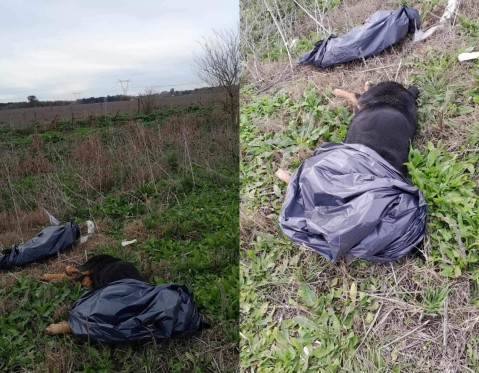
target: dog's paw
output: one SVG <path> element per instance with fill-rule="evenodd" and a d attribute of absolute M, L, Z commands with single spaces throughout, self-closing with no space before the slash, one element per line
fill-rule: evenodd
<path fill-rule="evenodd" d="M 51 324 L 45 329 L 45 333 L 49 335 L 53 335 L 58 334 L 58 324 Z"/>
<path fill-rule="evenodd" d="M 60 323 L 55 324 L 51 324 L 45 329 L 45 333 L 49 335 L 53 335 L 64 334 L 69 333 L 71 330 L 69 324 L 65 321 Z"/>
<path fill-rule="evenodd" d="M 71 266 L 67 266 L 65 269 L 65 272 L 68 274 L 79 274 L 80 272 L 80 270 L 75 267 Z"/>
<path fill-rule="evenodd" d="M 287 171 L 282 169 L 278 169 L 275 174 L 275 176 L 279 178 L 281 180 L 288 184 L 290 181 L 292 175 L 291 173 Z"/>
<path fill-rule="evenodd" d="M 332 92 L 332 94 L 337 97 L 342 97 L 342 93 L 345 91 L 336 88 L 336 90 L 335 88 Z"/>

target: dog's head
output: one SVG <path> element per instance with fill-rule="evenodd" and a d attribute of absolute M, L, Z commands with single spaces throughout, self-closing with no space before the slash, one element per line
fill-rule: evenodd
<path fill-rule="evenodd" d="M 374 84 L 368 81 L 365 86 L 366 91 L 362 95 L 356 94 L 357 103 L 355 112 L 356 114 L 364 109 L 376 106 L 380 104 L 386 104 L 405 112 L 415 109 L 416 105 L 416 100 L 419 95 L 419 91 L 416 86 L 412 85 L 407 88 L 399 83 L 391 81 L 387 81 Z"/>

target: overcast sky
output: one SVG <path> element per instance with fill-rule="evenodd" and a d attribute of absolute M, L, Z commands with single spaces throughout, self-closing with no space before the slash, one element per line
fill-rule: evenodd
<path fill-rule="evenodd" d="M 151 86 L 159 86 L 160 91 L 174 88 L 178 90 L 195 88 L 203 85 L 192 71 L 192 53 L 201 51 L 198 42 L 210 35 L 213 29 L 237 28 L 239 23 L 239 0 L 179 0 L 175 1 L 151 0 L 2 0 L 0 14 L 0 102 L 26 101 L 28 95 L 36 95 L 39 100 L 74 99 L 74 92 L 80 92 L 80 97 L 102 96 L 120 94 L 122 90 L 118 80 L 130 80 L 128 94 L 136 94 Z"/>

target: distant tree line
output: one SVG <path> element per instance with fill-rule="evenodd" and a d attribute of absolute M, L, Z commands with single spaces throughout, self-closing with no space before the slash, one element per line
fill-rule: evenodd
<path fill-rule="evenodd" d="M 139 98 L 135 96 L 119 95 L 98 97 L 82 98 L 75 101 L 60 100 L 48 101 L 40 101 L 35 95 L 29 95 L 26 102 L 16 102 L 0 103 L 0 110 L 40 107 L 48 107 L 69 105 L 74 104 L 85 104 L 109 102 L 120 101 L 127 101 Z M 173 88 L 169 91 L 164 91 L 155 95 L 162 97 L 180 96 L 185 95 L 208 93 L 214 93 L 219 89 L 215 87 L 205 87 L 192 90 L 175 91 Z"/>
<path fill-rule="evenodd" d="M 104 102 L 124 101 L 128 101 L 132 99 L 133 97 L 134 96 L 121 95 L 117 95 L 111 96 L 109 95 L 105 97 L 97 97 L 83 98 L 76 101 L 76 103 L 83 104 L 99 103 Z"/>
<path fill-rule="evenodd" d="M 71 104 L 71 101 L 58 100 L 52 101 L 40 101 L 36 101 L 16 102 L 0 103 L 0 110 L 16 109 L 25 108 L 39 107 L 62 106 Z"/>

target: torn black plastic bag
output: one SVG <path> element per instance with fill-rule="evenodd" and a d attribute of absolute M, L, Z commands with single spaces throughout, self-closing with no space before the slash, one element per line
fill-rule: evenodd
<path fill-rule="evenodd" d="M 68 322 L 74 335 L 91 341 L 112 344 L 143 341 L 152 339 L 163 340 L 177 334 L 190 333 L 199 330 L 201 322 L 199 313 L 194 303 L 193 296 L 184 285 L 168 284 L 154 286 L 138 280 L 126 279 L 113 282 L 102 288 L 85 293 L 72 307 L 68 315 Z"/>
<path fill-rule="evenodd" d="M 71 248 L 76 239 L 80 238 L 80 230 L 78 226 L 74 221 L 72 221 L 60 226 L 50 226 L 45 228 L 35 237 L 26 243 L 14 245 L 9 249 L 5 250 L 0 253 L 0 269 L 10 269 L 16 266 L 22 266 L 48 257 Z"/>
<path fill-rule="evenodd" d="M 325 143 L 308 159 L 303 162 L 293 175 L 289 184 L 280 216 L 280 224 L 284 233 L 296 243 L 303 244 L 317 251 L 328 260 L 335 261 L 343 257 L 356 257 L 375 262 L 386 262 L 402 258 L 421 241 L 425 231 L 427 206 L 421 191 L 410 184 L 408 180 L 373 150 L 363 145 L 351 144 Z"/>
<path fill-rule="evenodd" d="M 354 28 L 344 36 L 336 37 L 332 35 L 327 38 L 316 43 L 313 50 L 301 56 L 299 60 L 299 64 L 313 64 L 317 67 L 323 68 L 371 56 L 377 54 L 392 45 L 405 38 L 408 32 L 415 32 L 415 30 L 420 28 L 420 18 L 417 10 L 404 5 L 394 12 L 386 11 L 379 11 L 374 13 L 362 24 Z"/>

